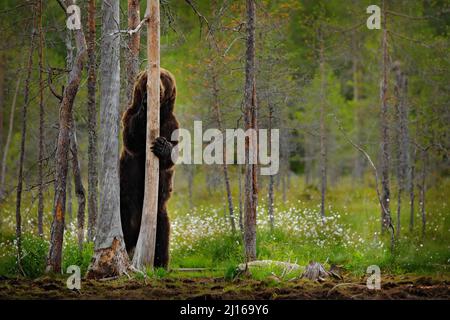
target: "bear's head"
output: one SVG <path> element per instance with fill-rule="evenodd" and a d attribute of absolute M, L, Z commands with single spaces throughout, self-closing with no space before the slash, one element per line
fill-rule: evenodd
<path fill-rule="evenodd" d="M 168 71 L 162 68 L 160 70 L 160 104 L 162 112 L 171 112 L 173 111 L 176 95 L 176 85 L 174 76 Z M 147 107 L 147 71 L 141 71 L 138 75 L 134 87 L 133 96 L 131 108 Z"/>

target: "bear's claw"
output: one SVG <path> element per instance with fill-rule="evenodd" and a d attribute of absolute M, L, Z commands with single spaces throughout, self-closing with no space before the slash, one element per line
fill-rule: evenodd
<path fill-rule="evenodd" d="M 172 145 L 166 138 L 162 137 L 157 137 L 151 148 L 152 152 L 159 158 L 165 158 L 170 157 L 172 149 Z"/>

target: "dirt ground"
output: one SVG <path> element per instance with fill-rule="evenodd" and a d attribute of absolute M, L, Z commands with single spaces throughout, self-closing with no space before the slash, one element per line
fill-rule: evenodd
<path fill-rule="evenodd" d="M 327 281 L 320 283 L 313 282 L 306 280 L 294 280 L 280 283 L 272 279 L 261 281 L 250 279 L 237 279 L 233 281 L 228 281 L 223 278 L 207 278 L 203 277 L 187 278 L 172 278 L 140 280 L 128 279 L 119 279 L 107 281 L 98 281 L 82 280 L 81 290 L 69 290 L 66 286 L 66 280 L 62 278 L 51 278 L 47 277 L 34 280 L 20 279 L 0 279 L 0 299 L 145 299 L 149 300 L 164 299 L 191 299 L 195 300 L 220 299 L 334 299 L 441 299 L 450 300 L 450 279 L 413 276 L 391 276 L 382 278 L 381 290 L 368 290 L 364 278 L 345 279 L 341 281 Z"/>

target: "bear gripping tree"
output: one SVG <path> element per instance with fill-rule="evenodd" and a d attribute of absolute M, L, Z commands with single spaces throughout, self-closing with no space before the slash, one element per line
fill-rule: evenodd
<path fill-rule="evenodd" d="M 159 160 L 151 150 L 151 144 L 159 136 L 160 110 L 160 17 L 159 0 L 147 0 L 147 14 L 149 15 L 147 21 L 147 30 L 148 34 L 147 39 L 148 66 L 147 89 L 147 115 L 146 148 L 145 187 L 144 200 L 140 232 L 133 259 L 133 266 L 140 269 L 146 266 L 153 267 L 155 255 L 158 202 L 159 172 Z"/>

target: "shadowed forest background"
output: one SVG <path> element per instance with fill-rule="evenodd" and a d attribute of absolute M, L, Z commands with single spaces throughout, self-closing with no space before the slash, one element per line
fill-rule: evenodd
<path fill-rule="evenodd" d="M 258 176 L 257 239 L 257 259 L 290 262 L 304 267 L 311 261 L 338 266 L 351 277 L 362 277 L 369 265 L 379 265 L 382 273 L 394 276 L 408 274 L 448 278 L 450 261 L 449 156 L 450 111 L 449 106 L 449 39 L 450 5 L 446 0 L 386 1 L 386 30 L 368 30 L 366 7 L 382 1 L 320 1 L 256 1 L 255 55 L 258 128 L 280 128 L 280 170 L 275 176 Z M 43 1 L 41 18 L 29 1 L 2 0 L 0 7 L 0 204 L 0 277 L 36 278 L 44 275 L 49 247 L 55 186 L 55 171 L 61 95 L 76 56 L 75 37 L 66 27 L 66 16 L 57 1 Z M 181 127 L 193 132 L 193 121 L 203 121 L 203 128 L 233 129 L 243 127 L 246 37 L 245 1 L 161 0 L 161 67 L 171 71 L 177 80 L 177 99 L 175 111 Z M 148 271 L 157 278 L 176 277 L 178 271 L 184 276 L 199 277 L 198 268 L 204 268 L 200 276 L 236 277 L 236 267 L 246 259 L 242 237 L 244 210 L 244 168 L 240 165 L 176 165 L 173 194 L 167 206 L 171 221 L 170 270 Z M 83 275 L 88 268 L 94 249 L 96 202 L 96 178 L 91 171 L 101 156 L 93 143 L 98 137 L 100 90 L 94 91 L 95 102 L 90 101 L 87 66 L 100 63 L 101 21 L 101 1 L 97 1 L 95 51 L 89 51 L 74 104 L 66 193 L 65 228 L 62 258 L 63 274 L 69 265 L 80 265 Z M 126 31 L 120 34 L 120 104 L 122 113 L 128 104 L 136 68 L 146 70 L 146 32 L 141 31 L 139 58 L 133 70 L 129 52 L 134 48 Z M 297 277 L 303 269 L 286 274 L 284 269 L 268 265 L 252 272 L 252 278 L 278 282 Z M 128 30 L 127 1 L 120 0 L 120 30 Z M 88 1 L 79 0 L 84 33 L 88 32 Z M 21 218 L 21 263 L 17 261 L 17 213 Z M 392 228 L 384 224 L 380 201 L 389 210 Z M 24 146 L 23 173 L 19 174 L 22 142 Z M 145 10 L 145 1 L 141 1 L 140 10 L 142 20 Z M 17 189 L 20 182 L 22 190 L 19 207 Z M 22 141 L 25 122 L 27 135 Z"/>

